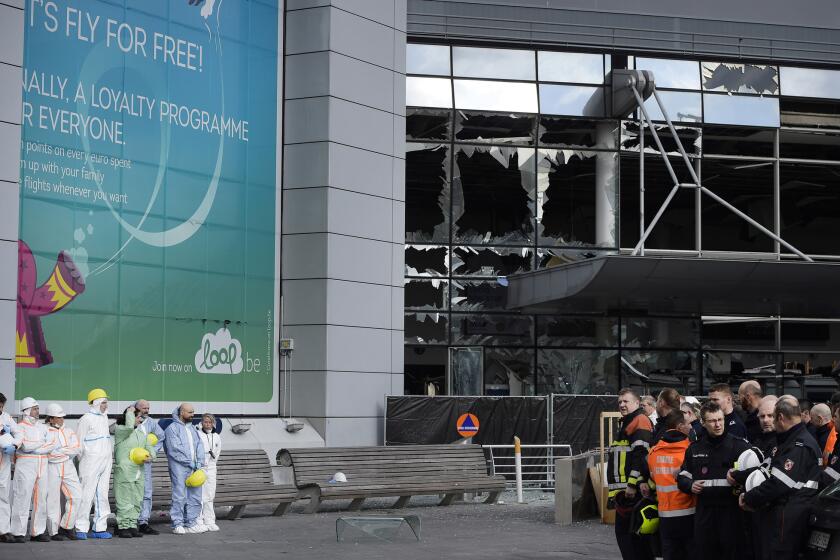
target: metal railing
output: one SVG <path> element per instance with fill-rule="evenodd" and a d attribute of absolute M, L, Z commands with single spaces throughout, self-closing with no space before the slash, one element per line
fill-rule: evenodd
<path fill-rule="evenodd" d="M 554 489 L 555 471 L 554 460 L 559 457 L 571 457 L 573 454 L 571 446 L 566 444 L 555 444 L 551 445 L 539 444 L 521 444 L 522 454 L 522 464 L 523 486 L 529 488 Z M 515 484 L 514 445 L 509 444 L 481 445 L 486 451 L 488 461 L 492 466 L 492 474 L 505 476 L 508 486 L 512 488 Z"/>

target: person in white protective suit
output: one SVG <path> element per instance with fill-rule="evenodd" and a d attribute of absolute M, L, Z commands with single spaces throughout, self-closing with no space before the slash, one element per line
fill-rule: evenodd
<path fill-rule="evenodd" d="M 198 522 L 207 527 L 209 531 L 219 531 L 217 523 L 214 509 L 214 502 L 217 478 L 217 463 L 222 447 L 220 434 L 215 432 L 216 420 L 212 414 L 205 413 L 202 418 L 200 436 L 206 454 L 204 468 L 207 478 L 202 487 L 202 507 Z"/>
<path fill-rule="evenodd" d="M 79 470 L 82 488 L 82 493 L 75 525 L 78 539 L 87 539 L 90 526 L 90 515 L 92 506 L 94 510 L 93 530 L 89 536 L 99 539 L 109 539 L 113 536 L 107 530 L 107 519 L 110 514 L 108 495 L 113 459 L 113 442 L 109 431 L 108 408 L 108 396 L 104 390 L 98 388 L 90 391 L 88 395 L 88 401 L 91 406 L 88 413 L 83 415 L 77 427 L 77 435 L 81 443 Z"/>
<path fill-rule="evenodd" d="M 18 429 L 22 432 L 23 440 L 15 455 L 15 468 L 13 482 L 11 525 L 11 532 L 14 538 L 13 543 L 24 543 L 31 506 L 32 520 L 29 532 L 32 541 L 47 542 L 51 539 L 46 532 L 48 480 L 48 454 L 55 449 L 55 444 L 50 441 L 46 425 L 38 422 L 40 411 L 38 402 L 32 397 L 26 397 L 20 402 L 21 414 Z"/>
<path fill-rule="evenodd" d="M 66 426 L 64 421 L 65 413 L 60 405 L 51 402 L 45 409 L 50 440 L 57 448 L 48 455 L 48 492 L 47 501 L 48 531 L 52 539 L 57 541 L 76 540 L 75 523 L 81 497 L 81 485 L 73 459 L 80 451 L 80 442 L 75 432 Z M 64 513 L 61 512 L 61 499 L 63 495 L 65 502 Z"/>
<path fill-rule="evenodd" d="M 11 534 L 11 486 L 12 482 L 11 475 L 11 468 L 16 450 L 21 445 L 23 437 L 11 415 L 4 411 L 7 398 L 0 392 L 0 543 L 14 540 Z"/>

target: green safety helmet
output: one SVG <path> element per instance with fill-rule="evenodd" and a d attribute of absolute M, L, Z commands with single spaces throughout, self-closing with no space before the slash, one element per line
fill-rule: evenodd
<path fill-rule="evenodd" d="M 659 526 L 659 522 L 658 507 L 655 501 L 647 499 L 642 499 L 634 509 L 631 520 L 631 532 L 637 535 L 651 535 L 657 533 Z"/>

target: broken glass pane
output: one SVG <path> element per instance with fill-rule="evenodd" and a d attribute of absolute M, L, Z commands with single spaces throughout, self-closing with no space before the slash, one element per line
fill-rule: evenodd
<path fill-rule="evenodd" d="M 541 51 L 538 53 L 539 75 L 539 81 L 598 84 L 604 83 L 604 63 L 602 54 L 562 52 L 549 52 Z"/>
<path fill-rule="evenodd" d="M 456 111 L 456 129 L 455 139 L 459 141 L 494 143 L 534 145 L 535 117 L 530 115 L 481 113 L 460 111 Z"/>
<path fill-rule="evenodd" d="M 404 318 L 405 340 L 405 344 L 447 344 L 449 340 L 447 314 L 443 313 L 427 312 L 418 312 L 414 313 L 406 313 Z"/>
<path fill-rule="evenodd" d="M 840 322 L 835 321 L 827 322 L 789 321 L 783 320 L 781 324 L 781 349 L 792 351 L 836 351 L 840 346 Z M 766 322 L 772 326 L 776 326 L 776 320 Z M 775 329 L 771 332 L 775 335 Z"/>
<path fill-rule="evenodd" d="M 482 276 L 489 277 L 506 276 L 521 272 L 531 271 L 533 267 L 534 252 L 531 248 L 457 247 L 452 250 L 452 276 Z"/>
<path fill-rule="evenodd" d="M 407 245 L 405 251 L 405 276 L 448 276 L 448 248 L 439 246 L 411 245 Z"/>
<path fill-rule="evenodd" d="M 535 394 L 534 375 L 534 349 L 487 347 L 484 352 L 484 379 L 486 395 L 515 396 L 529 396 Z"/>
<path fill-rule="evenodd" d="M 763 97 L 715 94 L 704 94 L 703 98 L 705 117 L 705 121 L 709 123 L 752 126 L 775 127 L 780 127 L 779 104 L 779 99 L 774 97 Z"/>
<path fill-rule="evenodd" d="M 840 71 L 834 70 L 807 68 L 781 67 L 781 93 L 786 96 L 828 98 L 828 99 L 840 99 Z"/>
<path fill-rule="evenodd" d="M 460 77 L 491 78 L 517 80 L 535 80 L 535 52 L 528 50 L 516 50 L 492 48 L 458 47 L 453 47 L 452 51 L 454 70 L 453 75 Z"/>
<path fill-rule="evenodd" d="M 621 325 L 622 347 L 652 347 L 656 348 L 669 347 L 698 347 L 700 342 L 700 330 L 699 321 L 695 319 L 679 319 L 642 317 L 643 318 L 623 318 Z"/>
<path fill-rule="evenodd" d="M 446 76 L 450 75 L 450 59 L 449 46 L 443 45 L 408 44 L 406 48 L 406 72 L 410 74 L 444 75 Z"/>
<path fill-rule="evenodd" d="M 618 351 L 610 349 L 604 350 L 550 349 L 539 349 L 537 353 L 537 375 L 538 391 L 542 394 L 552 393 L 571 394 L 614 394 L 618 391 L 619 385 Z"/>
<path fill-rule="evenodd" d="M 618 157 L 615 152 L 590 152 L 567 150 L 539 150 L 537 189 L 537 204 L 540 245 L 584 245 L 615 246 L 616 237 L 615 226 L 617 215 L 616 177 Z"/>
<path fill-rule="evenodd" d="M 537 268 L 547 268 L 594 258 L 601 255 L 608 254 L 608 251 L 579 250 L 569 249 L 543 249 L 541 248 L 537 250 Z"/>
<path fill-rule="evenodd" d="M 452 330 L 453 344 L 468 345 L 518 345 L 533 346 L 533 316 L 525 315 L 469 314 L 456 314 L 452 313 Z"/>
<path fill-rule="evenodd" d="M 450 138 L 452 115 L 452 111 L 421 108 L 410 108 L 406 110 L 406 139 L 410 141 L 413 140 L 446 140 Z"/>
<path fill-rule="evenodd" d="M 706 155 L 715 154 L 772 157 L 774 153 L 775 131 L 770 129 L 763 129 L 752 127 L 741 127 L 706 125 L 703 129 L 703 148 Z"/>
<path fill-rule="evenodd" d="M 774 66 L 733 63 L 702 62 L 703 89 L 707 90 L 739 93 L 778 94 L 779 88 L 779 82 L 778 69 Z"/>
<path fill-rule="evenodd" d="M 419 309 L 437 311 L 446 309 L 449 297 L 448 293 L 449 289 L 448 281 L 441 279 L 410 279 L 406 278 L 404 281 L 405 285 L 404 294 L 404 303 L 406 309 Z"/>
<path fill-rule="evenodd" d="M 495 280 L 474 280 L 452 279 L 451 305 L 453 310 L 464 311 L 504 311 L 506 306 L 507 288 Z"/>
<path fill-rule="evenodd" d="M 539 84 L 539 100 L 540 112 L 544 114 L 595 117 L 603 117 L 605 113 L 605 98 L 603 88 L 598 87 L 565 85 Z"/>
<path fill-rule="evenodd" d="M 781 194 L 780 207 L 781 221 L 780 236 L 805 254 L 822 255 L 840 255 L 840 175 L 840 168 L 833 166 L 782 162 L 780 166 L 780 190 Z M 782 251 L 789 252 L 783 246 Z"/>
<path fill-rule="evenodd" d="M 827 160 L 840 161 L 840 135 L 825 132 L 809 131 L 797 131 L 783 128 L 780 132 L 780 157 L 785 158 Z"/>
<path fill-rule="evenodd" d="M 406 77 L 406 106 L 452 108 L 452 88 L 451 79 L 445 78 Z"/>
<path fill-rule="evenodd" d="M 692 122 L 699 123 L 703 121 L 703 110 L 701 102 L 701 97 L 700 93 L 690 92 L 659 91 L 659 96 L 672 122 Z M 645 108 L 651 120 L 656 121 L 664 121 L 665 119 L 655 97 L 652 96 L 645 101 Z"/>
<path fill-rule="evenodd" d="M 674 127 L 685 151 L 691 157 L 701 155 L 701 129 L 678 124 Z M 622 121 L 621 128 L 621 150 L 639 152 L 639 123 L 635 121 Z M 673 137 L 667 124 L 654 124 L 655 128 L 661 142 L 667 154 L 673 156 L 680 156 L 677 144 Z M 645 153 L 660 153 L 649 127 L 645 126 Z"/>
<path fill-rule="evenodd" d="M 537 342 L 539 346 L 572 346 L 576 347 L 603 346 L 618 346 L 618 323 L 615 318 L 603 317 L 547 316 L 537 316 Z"/>
<path fill-rule="evenodd" d="M 663 388 L 670 387 L 677 389 L 683 395 L 696 395 L 698 391 L 699 360 L 698 353 L 693 351 L 675 351 L 621 350 L 622 386 L 643 389 L 646 393 L 655 393 Z"/>
<path fill-rule="evenodd" d="M 648 70 L 654 72 L 654 78 L 657 88 L 667 88 L 700 90 L 700 70 L 699 63 L 695 61 L 657 59 L 637 57 L 635 61 L 635 69 Z"/>
<path fill-rule="evenodd" d="M 448 180 L 450 165 L 448 145 L 424 144 L 406 144 L 406 242 L 449 242 L 449 203 L 450 185 Z"/>
<path fill-rule="evenodd" d="M 435 395 L 446 394 L 446 373 L 448 362 L 448 348 L 444 347 L 404 346 L 404 395 Z"/>
<path fill-rule="evenodd" d="M 606 121 L 545 116 L 541 116 L 538 133 L 540 145 L 548 147 L 589 148 L 612 150 L 616 149 L 616 141 L 618 133 L 618 121 Z"/>
<path fill-rule="evenodd" d="M 708 389 L 711 384 L 724 382 L 729 383 L 737 383 L 749 379 L 758 379 L 768 394 L 775 394 L 775 388 L 767 385 L 768 380 L 776 377 L 776 362 L 782 357 L 774 353 L 761 353 L 733 351 L 705 351 L 703 355 L 703 376 L 704 388 Z"/>
<path fill-rule="evenodd" d="M 791 353 L 787 352 L 783 354 L 785 375 L 796 375 L 811 376 L 816 378 L 823 377 L 836 379 L 836 376 L 840 376 L 840 356 L 836 353 L 809 352 L 805 353 Z M 831 394 L 838 389 L 835 381 L 828 387 L 822 387 L 824 393 L 829 399 Z M 818 382 L 818 379 L 807 380 L 803 379 L 807 387 L 810 381 Z"/>
<path fill-rule="evenodd" d="M 456 145 L 453 188 L 453 226 L 454 240 L 459 243 L 472 244 L 527 244 L 533 242 L 533 205 L 535 170 L 535 149 L 490 146 Z"/>
<path fill-rule="evenodd" d="M 754 162 L 746 160 L 716 160 L 706 158 L 703 162 L 703 173 L 702 182 L 704 186 L 759 223 L 772 231 L 774 222 L 774 164 L 770 162 Z M 701 199 L 702 219 L 702 249 L 707 250 L 758 252 L 774 252 L 774 241 L 735 213 L 709 197 L 705 196 Z"/>
<path fill-rule="evenodd" d="M 704 318 L 702 325 L 702 344 L 704 348 L 727 348 L 731 349 L 744 348 L 763 348 L 774 349 L 776 345 L 776 320 L 746 321 L 742 318 L 734 317 L 730 318 L 718 317 L 712 319 Z"/>
<path fill-rule="evenodd" d="M 501 112 L 538 113 L 538 105 L 536 84 L 530 83 L 483 81 L 484 80 L 454 80 L 455 106 L 460 109 L 495 111 Z"/>

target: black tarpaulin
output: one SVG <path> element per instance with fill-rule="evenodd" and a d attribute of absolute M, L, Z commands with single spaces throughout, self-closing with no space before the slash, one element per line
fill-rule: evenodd
<path fill-rule="evenodd" d="M 552 395 L 553 403 L 553 443 L 571 445 L 574 455 L 600 447 L 599 425 L 601 412 L 617 410 L 617 396 L 590 396 Z"/>

